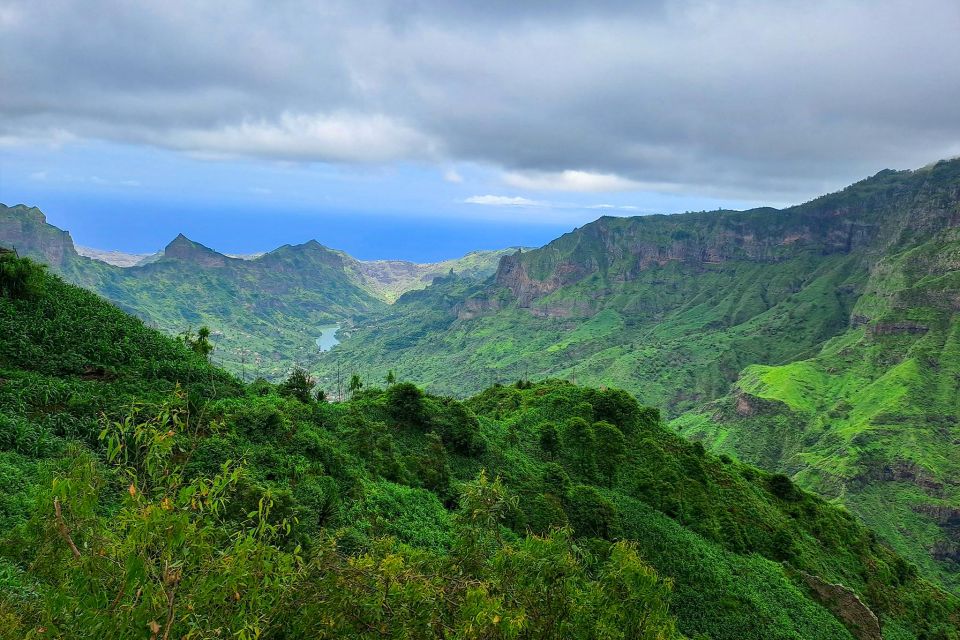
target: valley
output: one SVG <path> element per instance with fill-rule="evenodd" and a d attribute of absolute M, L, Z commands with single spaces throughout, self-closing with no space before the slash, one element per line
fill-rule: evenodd
<path fill-rule="evenodd" d="M 212 329 L 213 359 L 248 381 L 258 377 L 281 381 L 295 364 L 306 368 L 328 393 L 354 375 L 367 387 L 378 387 L 390 372 L 435 394 L 465 397 L 525 380 L 562 380 L 601 388 L 621 388 L 664 413 L 669 429 L 719 455 L 787 475 L 798 485 L 848 509 L 930 580 L 955 593 L 960 592 L 960 350 L 960 261 L 960 161 L 947 161 L 914 171 L 884 171 L 844 190 L 792 208 L 599 219 L 538 248 L 475 253 L 431 266 L 395 261 L 361 262 L 315 242 L 281 247 L 256 257 L 231 257 L 180 236 L 147 262 L 123 268 L 77 254 L 67 232 L 49 226 L 37 209 L 6 207 L 0 213 L 0 241 L 48 264 L 52 271 L 103 296 L 170 335 L 204 325 Z"/>

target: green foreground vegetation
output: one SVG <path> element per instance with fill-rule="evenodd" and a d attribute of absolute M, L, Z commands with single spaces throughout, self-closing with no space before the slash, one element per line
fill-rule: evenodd
<path fill-rule="evenodd" d="M 656 409 L 642 406 L 623 390 L 587 388 L 556 380 L 491 387 L 464 401 L 425 393 L 408 382 L 355 385 L 352 399 L 337 404 L 315 400 L 310 377 L 299 371 L 284 384 L 244 383 L 206 362 L 207 335 L 180 341 L 163 336 L 89 292 L 64 283 L 27 260 L 5 253 L 0 266 L 0 638 L 318 638 L 333 637 L 826 639 L 876 637 L 957 639 L 960 626 L 960 601 L 932 584 L 846 511 L 798 488 L 789 479 L 710 453 L 666 430 Z"/>

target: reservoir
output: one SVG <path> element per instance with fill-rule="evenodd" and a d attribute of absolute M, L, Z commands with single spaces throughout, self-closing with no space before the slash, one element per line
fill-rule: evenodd
<path fill-rule="evenodd" d="M 340 325 L 333 325 L 326 327 L 321 327 L 317 330 L 321 333 L 316 339 L 316 343 L 319 352 L 324 352 L 329 350 L 334 346 L 339 344 L 339 340 L 335 337 L 336 333 L 340 328 Z"/>

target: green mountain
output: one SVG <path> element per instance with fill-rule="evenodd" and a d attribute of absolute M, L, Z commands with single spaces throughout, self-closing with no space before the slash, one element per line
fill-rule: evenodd
<path fill-rule="evenodd" d="M 958 511 L 958 354 L 956 344 L 960 286 L 956 241 L 960 219 L 960 159 L 912 171 L 885 171 L 846 189 L 791 208 L 600 219 L 539 248 L 503 259 L 495 276 L 484 284 L 446 277 L 424 291 L 407 294 L 383 314 L 370 316 L 320 362 L 319 375 L 329 389 L 336 362 L 378 378 L 391 369 L 440 393 L 469 393 L 494 382 L 551 376 L 590 384 L 620 386 L 677 419 L 676 427 L 715 448 L 768 468 L 788 472 L 802 485 L 847 504 L 933 577 L 957 589 Z"/>
<path fill-rule="evenodd" d="M 209 364 L 185 342 L 164 336 L 96 296 L 6 252 L 0 262 L 0 638 L 252 637 L 271 638 L 526 638 L 899 639 L 957 639 L 960 601 L 927 581 L 846 511 L 798 488 L 788 479 L 706 451 L 666 429 L 658 413 L 620 390 L 585 388 L 560 380 L 492 387 L 465 401 L 428 394 L 408 382 L 358 391 L 343 403 L 316 402 L 309 394 L 311 381 L 295 375 L 282 385 L 245 384 Z M 181 241 L 175 251 L 201 251 Z"/>
<path fill-rule="evenodd" d="M 431 264 L 390 261 L 363 262 L 312 241 L 299 245 L 287 245 L 253 258 L 229 257 L 179 235 L 160 253 L 125 269 L 78 254 L 68 233 L 48 224 L 41 210 L 24 206 L 8 207 L 0 205 L 0 243 L 47 264 L 69 281 L 95 291 L 166 333 L 176 334 L 205 325 L 211 328 L 216 345 L 215 360 L 233 371 L 252 378 L 259 375 L 275 378 L 286 374 L 294 363 L 311 364 L 317 351 L 316 340 L 322 328 L 349 323 L 354 316 L 382 310 L 402 292 L 426 287 L 434 277 L 454 270 L 469 279 L 483 279 L 493 273 L 500 255 L 509 250 L 474 252 L 460 259 Z"/>
<path fill-rule="evenodd" d="M 677 429 L 719 451 L 730 452 L 751 463 L 789 473 L 804 486 L 840 500 L 904 554 L 956 591 L 960 589 L 960 321 L 960 210 L 954 197 L 949 227 L 935 234 L 924 234 L 889 251 L 872 264 L 862 292 L 852 310 L 848 326 L 811 357 L 780 365 L 754 365 L 743 370 L 730 395 L 674 421 Z M 954 196 L 960 193 L 960 185 L 954 182 Z"/>

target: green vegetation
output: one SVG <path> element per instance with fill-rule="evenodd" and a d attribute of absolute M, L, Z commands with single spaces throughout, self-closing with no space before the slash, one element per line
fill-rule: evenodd
<path fill-rule="evenodd" d="M 557 380 L 492 387 L 465 401 L 429 394 L 404 381 L 379 390 L 365 383 L 344 403 L 317 402 L 309 374 L 300 370 L 281 386 L 262 381 L 245 384 L 212 365 L 186 341 L 165 337 L 95 296 L 33 268 L 30 288 L 0 298 L 0 638 L 360 637 L 533 638 L 852 638 L 865 632 L 819 599 L 804 575 L 846 585 L 877 615 L 886 638 L 958 638 L 960 601 L 929 583 L 846 511 L 795 487 L 789 479 L 711 454 L 664 429 L 658 412 L 616 389 L 592 389 Z"/>
<path fill-rule="evenodd" d="M 173 335 L 196 331 L 201 325 L 210 328 L 211 359 L 247 381 L 261 376 L 274 380 L 282 380 L 294 366 L 309 366 L 316 359 L 318 328 L 342 323 L 345 336 L 354 317 L 383 309 L 401 293 L 428 286 L 434 277 L 454 272 L 470 280 L 487 278 L 496 268 L 499 258 L 509 250 L 474 252 L 459 259 L 430 264 L 390 261 L 362 262 L 312 241 L 297 246 L 286 245 L 252 259 L 233 258 L 216 252 L 181 235 L 171 242 L 161 254 L 134 267 L 122 268 L 79 255 L 68 233 L 48 224 L 40 210 L 23 206 L 7 207 L 0 204 L 0 246 L 15 248 L 20 254 L 39 260 L 70 282 L 95 291 L 156 328 Z"/>
<path fill-rule="evenodd" d="M 330 384 L 334 362 L 360 367 L 378 377 L 390 369 L 436 393 L 469 394 L 498 381 L 546 377 L 625 388 L 646 403 L 663 408 L 677 430 L 717 451 L 792 477 L 801 485 L 848 506 L 933 580 L 960 591 L 960 457 L 956 453 L 960 407 L 957 301 L 960 297 L 957 221 L 960 210 L 960 159 L 913 171 L 886 171 L 846 189 L 789 209 L 599 219 L 540 248 L 504 259 L 495 278 L 485 283 L 446 277 L 424 291 L 406 294 L 384 313 L 365 318 L 338 347 L 321 358 L 315 374 L 322 384 Z"/>
<path fill-rule="evenodd" d="M 960 283 L 956 266 L 960 250 L 960 236 L 955 227 L 920 245 L 885 255 L 874 267 L 863 293 L 853 310 L 854 326 L 826 343 L 815 357 L 777 366 L 751 366 L 742 373 L 732 395 L 676 420 L 674 425 L 683 435 L 702 440 L 716 451 L 729 453 L 753 464 L 788 472 L 803 486 L 842 501 L 903 554 L 953 590 L 960 591 L 960 456 L 955 454 L 960 435 L 960 327 L 955 299 Z"/>

